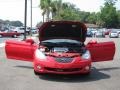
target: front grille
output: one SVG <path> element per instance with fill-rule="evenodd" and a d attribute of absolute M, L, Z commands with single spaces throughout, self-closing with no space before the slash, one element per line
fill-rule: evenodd
<path fill-rule="evenodd" d="M 82 69 L 80 68 L 74 68 L 68 69 L 64 69 L 52 68 L 45 67 L 46 70 L 50 71 L 63 72 L 69 72 L 80 71 Z"/>
<path fill-rule="evenodd" d="M 55 60 L 60 63 L 69 63 L 73 61 L 73 58 L 67 57 L 56 57 Z"/>

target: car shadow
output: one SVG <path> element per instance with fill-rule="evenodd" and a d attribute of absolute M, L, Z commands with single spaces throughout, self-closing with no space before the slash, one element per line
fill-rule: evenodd
<path fill-rule="evenodd" d="M 43 80 L 45 80 L 57 82 L 66 82 L 70 83 L 83 82 L 98 81 L 96 80 L 107 79 L 111 77 L 111 76 L 105 73 L 102 72 L 104 71 L 108 71 L 113 70 L 120 69 L 120 67 L 116 67 L 106 68 L 95 69 L 97 68 L 93 67 L 92 66 L 90 75 L 82 75 L 78 74 L 72 75 L 64 75 L 52 74 L 48 74 L 38 75 L 39 78 Z M 20 68 L 33 69 L 33 67 L 31 66 L 16 66 L 14 67 Z"/>
<path fill-rule="evenodd" d="M 49 74 L 39 75 L 39 78 L 43 80 L 53 81 L 56 82 L 66 82 L 70 83 L 85 82 L 90 82 L 99 80 L 103 79 L 107 79 L 110 78 L 110 75 L 106 74 L 100 71 L 105 71 L 109 70 L 120 69 L 120 67 L 106 68 L 100 69 L 96 69 L 94 66 L 91 70 L 91 74 L 89 75 L 63 75 Z"/>
<path fill-rule="evenodd" d="M 32 69 L 34 68 L 31 66 L 15 66 L 13 67 L 21 68 Z"/>

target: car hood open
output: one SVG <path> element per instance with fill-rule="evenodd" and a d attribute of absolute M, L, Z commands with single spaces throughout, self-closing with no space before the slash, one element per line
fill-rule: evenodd
<path fill-rule="evenodd" d="M 46 22 L 39 27 L 39 38 L 40 42 L 45 40 L 52 39 L 71 39 L 79 41 L 84 42 L 86 38 L 86 33 L 87 29 L 85 25 L 84 24 L 80 22 L 70 21 L 49 21 L 51 22 Z"/>

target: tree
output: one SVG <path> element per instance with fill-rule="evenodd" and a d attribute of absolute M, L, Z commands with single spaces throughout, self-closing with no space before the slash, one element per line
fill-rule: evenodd
<path fill-rule="evenodd" d="M 105 0 L 105 3 L 111 4 L 112 5 L 116 5 L 114 4 L 118 1 L 116 0 Z"/>
<path fill-rule="evenodd" d="M 56 0 L 51 3 L 52 13 L 52 19 L 55 19 L 53 18 L 57 16 L 57 18 L 60 18 L 60 13 L 62 12 L 63 8 L 62 9 L 63 5 L 62 0 Z"/>
<path fill-rule="evenodd" d="M 115 2 L 112 0 L 104 0 L 107 2 L 104 3 L 104 7 L 101 8 L 101 12 L 100 16 L 101 20 L 104 24 L 103 23 L 103 27 L 112 28 L 116 28 L 118 25 L 118 17 L 117 12 L 115 6 L 114 8 Z"/>
<path fill-rule="evenodd" d="M 89 23 L 96 24 L 97 18 L 96 13 L 94 12 L 92 13 L 88 16 L 87 20 Z"/>
<path fill-rule="evenodd" d="M 117 12 L 119 24 L 118 26 L 120 29 L 120 10 Z"/>
<path fill-rule="evenodd" d="M 84 23 L 88 23 L 88 17 L 90 16 L 90 12 L 79 11 L 81 12 L 79 12 L 80 16 L 80 21 Z"/>
<path fill-rule="evenodd" d="M 52 15 L 52 19 L 55 20 L 70 20 L 79 21 L 85 23 L 97 24 L 98 25 L 102 27 L 109 28 L 115 28 L 120 27 L 120 11 L 117 11 L 115 5 L 115 4 L 117 0 L 104 0 L 105 2 L 103 7 L 101 7 L 101 11 L 96 13 L 94 12 L 90 13 L 90 12 L 81 11 L 80 9 L 76 8 L 77 7 L 73 4 L 66 2 L 66 3 L 64 2 L 63 4 L 62 0 L 40 0 L 40 7 L 43 11 L 42 16 L 43 14 L 43 23 L 44 21 L 44 15 L 48 16 L 47 17 L 47 21 L 50 20 L 50 14 Z"/>
<path fill-rule="evenodd" d="M 49 17 L 51 9 L 51 0 L 40 0 L 40 7 L 43 11 L 42 16 L 43 14 L 43 23 L 44 21 L 44 17 L 46 13 L 47 16 L 47 21 L 49 21 L 50 17 Z"/>
<path fill-rule="evenodd" d="M 12 26 L 20 27 L 24 25 L 23 24 L 21 21 L 11 21 L 10 24 Z"/>

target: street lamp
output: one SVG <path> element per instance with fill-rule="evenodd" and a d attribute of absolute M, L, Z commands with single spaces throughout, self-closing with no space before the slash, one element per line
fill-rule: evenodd
<path fill-rule="evenodd" d="M 25 0 L 25 7 L 24 20 L 24 29 L 25 27 L 24 32 L 24 39 L 22 40 L 26 40 L 26 35 L 27 23 L 27 0 Z"/>
<path fill-rule="evenodd" d="M 32 0 L 31 1 L 31 25 L 30 34 L 32 37 Z"/>

